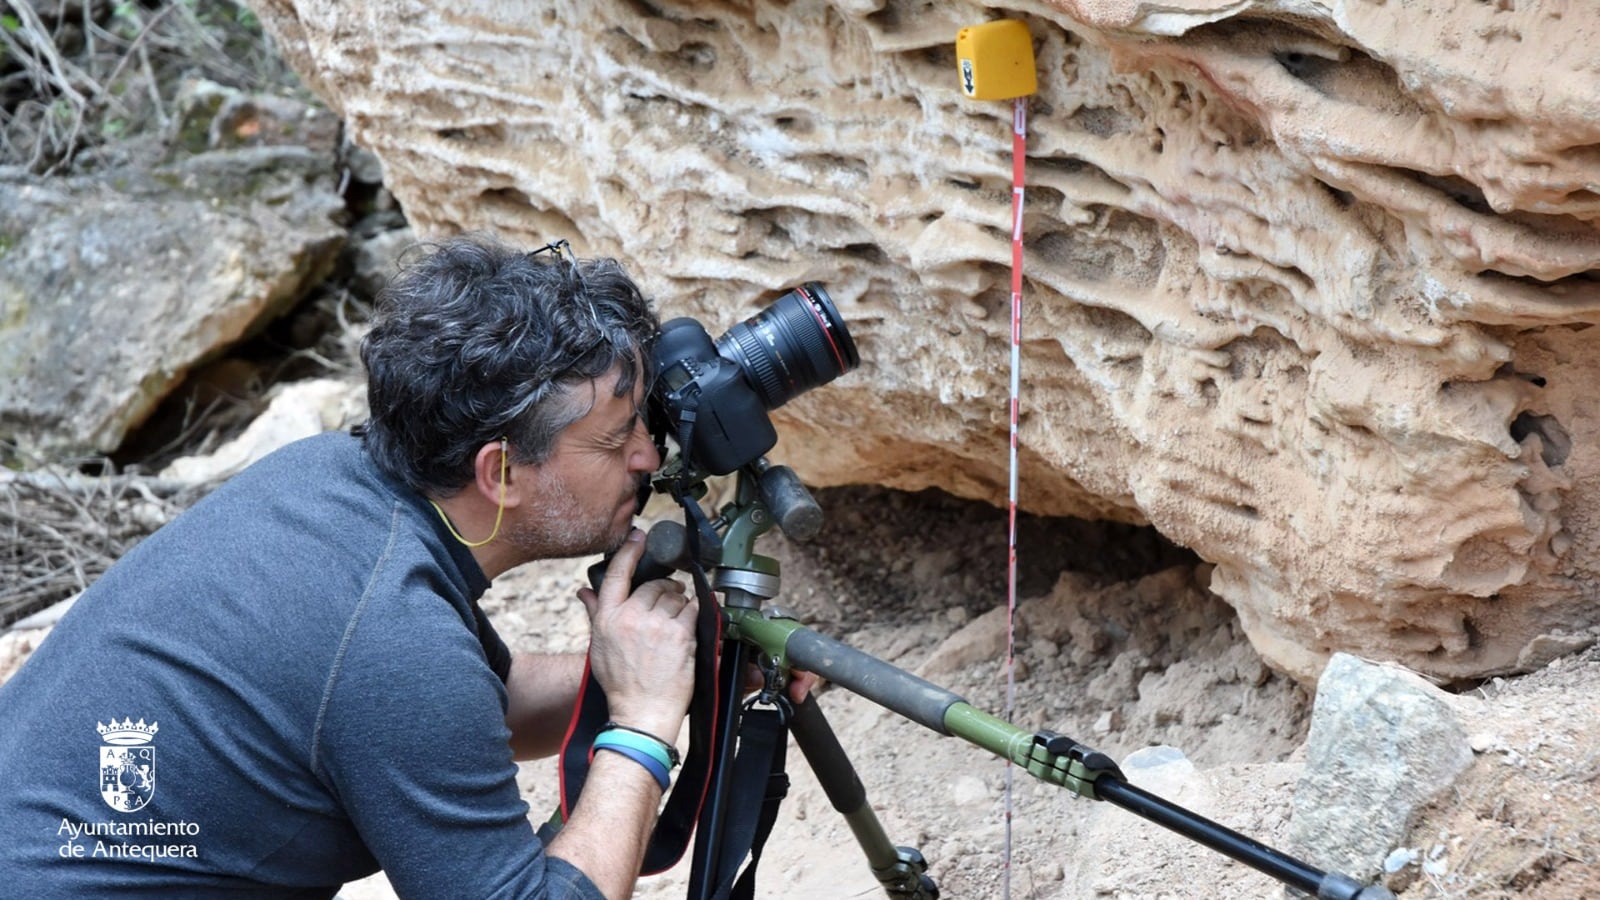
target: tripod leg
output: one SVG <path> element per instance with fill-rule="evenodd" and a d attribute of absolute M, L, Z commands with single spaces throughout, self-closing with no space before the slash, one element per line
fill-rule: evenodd
<path fill-rule="evenodd" d="M 925 874 L 926 862 L 917 849 L 893 845 L 866 799 L 864 788 L 836 736 L 813 697 L 807 696 L 803 702 L 795 705 L 789 724 L 790 731 L 834 808 L 843 815 L 866 856 L 872 871 L 890 897 L 912 900 L 936 900 L 940 893 L 932 879 Z"/>
<path fill-rule="evenodd" d="M 698 820 L 692 856 L 688 900 L 708 900 L 713 897 L 727 867 L 738 865 L 741 860 L 724 858 L 725 829 L 731 800 L 729 795 L 742 708 L 743 675 L 748 648 L 735 642 L 725 641 L 722 648 L 722 660 L 719 670 L 719 705 L 715 715 L 717 724 L 714 749 L 714 779 Z"/>

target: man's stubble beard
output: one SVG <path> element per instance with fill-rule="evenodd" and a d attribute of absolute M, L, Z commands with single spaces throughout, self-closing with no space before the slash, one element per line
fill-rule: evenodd
<path fill-rule="evenodd" d="M 616 551 L 624 542 L 632 526 L 632 518 L 619 525 L 614 525 L 615 512 L 624 500 L 620 496 L 610 510 L 612 514 L 602 521 L 598 517 L 585 518 L 583 508 L 578 498 L 563 481 L 553 478 L 546 479 L 541 473 L 537 491 L 540 506 L 533 515 L 521 519 L 507 534 L 528 560 L 575 558 Z M 641 475 L 630 499 L 647 483 L 648 475 Z"/>

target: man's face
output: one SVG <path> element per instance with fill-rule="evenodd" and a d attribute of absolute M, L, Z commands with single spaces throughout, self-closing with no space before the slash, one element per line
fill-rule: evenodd
<path fill-rule="evenodd" d="M 560 433 L 553 453 L 542 465 L 529 467 L 535 484 L 533 500 L 508 536 L 532 559 L 577 557 L 612 551 L 620 547 L 631 527 L 640 488 L 660 464 L 660 457 L 643 422 L 644 386 L 641 378 L 630 394 L 618 397 L 612 389 L 620 372 L 615 369 L 590 384 L 574 388 L 571 402 L 591 405 L 585 415 Z"/>

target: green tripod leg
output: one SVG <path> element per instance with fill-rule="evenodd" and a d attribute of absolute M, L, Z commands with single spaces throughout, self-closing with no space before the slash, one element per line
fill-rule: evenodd
<path fill-rule="evenodd" d="M 757 609 L 727 608 L 729 636 L 756 647 L 777 667 L 811 672 L 941 734 L 958 737 L 1016 764 L 1038 779 L 1064 787 L 1081 797 L 1110 802 L 1233 858 L 1288 885 L 1327 900 L 1394 900 L 1391 892 L 1379 885 L 1365 885 L 1339 872 L 1325 872 L 1128 783 L 1112 759 L 1053 731 L 1027 732 L 971 706 L 958 695 L 835 640 L 816 634 L 792 619 Z"/>
<path fill-rule="evenodd" d="M 973 707 L 956 694 L 840 642 L 813 632 L 793 619 L 764 614 L 761 610 L 728 608 L 730 635 L 755 646 L 782 668 L 795 668 L 812 672 L 939 733 L 959 737 L 1020 766 L 1038 778 L 1067 788 L 1081 796 L 1096 799 L 1093 783 L 1103 773 L 1116 767 L 1102 754 L 1053 753 L 1034 735 Z"/>

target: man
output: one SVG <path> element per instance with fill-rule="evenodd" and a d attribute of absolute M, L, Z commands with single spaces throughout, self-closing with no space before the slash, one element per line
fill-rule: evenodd
<path fill-rule="evenodd" d="M 110 895 L 323 897 L 381 867 L 402 897 L 622 897 L 630 895 L 663 791 L 656 747 L 677 736 L 692 693 L 695 601 L 670 579 L 628 588 L 644 542 L 632 523 L 639 487 L 661 461 L 644 425 L 648 343 L 658 323 L 638 289 L 614 261 L 575 261 L 556 253 L 521 254 L 484 240 L 449 240 L 401 274 L 381 298 L 361 355 L 369 373 L 370 420 L 362 434 L 328 433 L 284 448 L 241 473 L 129 553 L 86 592 L 0 694 L 0 895 L 36 898 Z M 583 657 L 509 654 L 476 602 L 493 578 L 526 561 L 617 551 L 600 591 L 579 590 L 591 619 L 591 667 L 634 751 L 595 752 L 586 787 L 560 834 L 545 847 L 533 836 L 512 760 L 558 751 L 583 674 Z"/>

